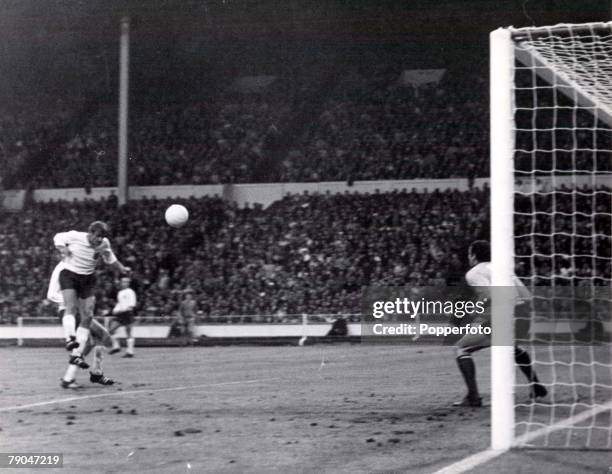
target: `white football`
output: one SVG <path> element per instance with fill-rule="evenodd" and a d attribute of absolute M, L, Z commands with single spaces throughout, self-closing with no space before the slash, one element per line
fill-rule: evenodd
<path fill-rule="evenodd" d="M 169 206 L 165 212 L 165 219 L 167 223 L 171 226 L 176 228 L 181 227 L 186 223 L 189 217 L 189 213 L 187 209 L 182 205 L 174 204 Z"/>

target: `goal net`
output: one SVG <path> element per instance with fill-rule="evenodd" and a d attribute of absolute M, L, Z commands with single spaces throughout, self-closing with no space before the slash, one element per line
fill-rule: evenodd
<path fill-rule="evenodd" d="M 492 349 L 492 444 L 494 448 L 525 447 L 612 449 L 612 388 L 611 301 L 612 229 L 612 23 L 591 24 L 497 30 L 491 34 L 491 231 L 493 286 L 511 286 L 514 272 L 532 292 L 528 311 L 515 310 L 513 319 L 494 305 L 493 330 L 516 334 L 513 342 L 528 351 L 538 376 L 549 392 L 547 397 L 533 401 L 529 396 L 531 385 L 514 367 L 513 348 L 509 342 Z"/>

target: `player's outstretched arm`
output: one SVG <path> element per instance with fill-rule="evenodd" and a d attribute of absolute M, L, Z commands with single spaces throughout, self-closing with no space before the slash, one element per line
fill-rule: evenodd
<path fill-rule="evenodd" d="M 117 258 L 110 246 L 109 240 L 105 238 L 101 246 L 102 248 L 101 254 L 103 259 L 106 264 L 118 271 L 122 274 L 126 274 L 130 272 L 131 268 L 123 265 Z"/>
<path fill-rule="evenodd" d="M 122 264 L 119 260 L 115 260 L 113 263 L 109 264 L 110 267 L 116 270 L 122 274 L 127 274 L 131 272 L 131 267 L 126 266 Z"/>

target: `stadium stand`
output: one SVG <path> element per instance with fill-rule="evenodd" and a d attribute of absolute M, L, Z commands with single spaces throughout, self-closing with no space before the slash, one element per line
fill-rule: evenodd
<path fill-rule="evenodd" d="M 369 78 L 356 73 L 339 82 L 319 117 L 305 132 L 299 147 L 293 149 L 289 158 L 283 164 L 283 181 L 309 181 L 328 180 L 335 181 L 386 179 L 445 178 L 488 175 L 488 162 L 487 99 L 483 92 L 485 86 L 481 77 L 470 77 L 471 87 L 466 87 L 465 80 L 459 80 L 451 74 L 444 82 L 413 88 L 398 84 L 399 71 L 381 66 L 379 75 Z"/>
<path fill-rule="evenodd" d="M 197 184 L 269 182 L 340 181 L 380 179 L 443 178 L 462 176 L 484 176 L 488 173 L 486 148 L 488 143 L 486 101 L 481 87 L 465 88 L 451 76 L 438 86 L 425 86 L 416 90 L 397 85 L 401 67 L 382 64 L 367 74 L 348 71 L 322 79 L 301 80 L 294 75 L 280 78 L 262 91 L 247 93 L 226 90 L 213 97 L 181 103 L 144 102 L 133 107 L 130 123 L 130 180 L 135 185 Z M 70 117 L 61 114 L 48 117 L 30 116 L 25 120 L 3 120 L 3 154 L 12 167 L 5 175 L 11 187 L 51 188 L 112 186 L 116 180 L 116 106 L 93 100 L 84 115 L 81 108 Z M 23 157 L 32 147 L 38 152 L 36 168 Z M 480 83 L 482 79 L 471 78 L 471 82 Z M 48 122 L 56 124 L 49 131 Z"/>
<path fill-rule="evenodd" d="M 163 210 L 171 201 L 155 199 L 132 200 L 118 212 L 114 200 L 34 203 L 20 214 L 4 214 L 0 221 L 0 263 L 4 271 L 0 274 L 0 314 L 4 323 L 14 322 L 17 317 L 45 313 L 44 296 L 49 275 L 56 261 L 51 240 L 55 232 L 83 228 L 94 219 L 107 220 L 112 227 L 114 248 L 123 261 L 134 269 L 134 279 L 141 301 L 139 314 L 169 318 L 176 312 L 183 290 L 188 287 L 194 290 L 203 320 L 223 321 L 224 315 L 251 315 L 254 322 L 264 315 L 285 315 L 305 313 L 359 313 L 361 290 L 370 285 L 435 285 L 459 282 L 467 267 L 465 252 L 470 241 L 488 236 L 488 191 L 486 187 L 464 191 L 438 191 L 419 193 L 408 190 L 387 193 L 353 194 L 289 195 L 265 209 L 258 205 L 242 208 L 217 198 L 194 198 L 182 201 L 192 212 L 189 226 L 179 230 L 169 228 L 162 222 Z M 100 268 L 97 313 L 106 314 L 113 305 L 117 282 L 115 276 Z M 609 252 L 602 239 L 596 254 L 609 259 L 585 259 L 576 270 L 577 274 L 610 277 Z M 596 222 L 599 234 L 610 235 L 610 220 L 601 219 Z M 601 193 L 600 211 L 610 214 L 610 201 Z M 562 253 L 563 242 L 557 242 L 557 253 Z M 562 225 L 563 216 L 557 216 L 557 225 Z"/>
<path fill-rule="evenodd" d="M 146 102 L 133 107 L 130 129 L 130 182 L 134 185 L 202 184 L 275 182 L 346 181 L 391 179 L 488 177 L 488 99 L 483 75 L 461 75 L 448 71 L 440 83 L 413 88 L 398 84 L 399 68 L 382 63 L 366 74 L 356 70 L 328 79 L 323 86 L 330 89 L 323 94 L 321 84 L 282 77 L 258 92 L 245 93 L 229 90 L 197 101 L 176 103 Z M 8 187 L 52 188 L 113 186 L 116 181 L 117 129 L 115 105 L 90 105 L 96 112 L 73 116 L 64 111 L 48 115 L 33 111 L 2 115 L 0 122 L 2 137 L 0 153 Z M 590 169 L 591 155 L 576 154 L 576 167 Z M 609 161 L 601 158 L 598 171 L 609 171 Z M 573 165 L 559 161 L 558 167 Z M 30 163 L 35 155 L 37 166 Z M 545 172 L 551 164 L 543 164 Z"/>

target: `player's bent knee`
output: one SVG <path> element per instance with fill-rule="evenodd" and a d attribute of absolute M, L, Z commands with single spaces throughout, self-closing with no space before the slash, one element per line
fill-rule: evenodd
<path fill-rule="evenodd" d="M 455 346 L 455 354 L 457 358 L 468 356 L 472 355 L 471 354 L 468 350 L 468 347 Z"/>
<path fill-rule="evenodd" d="M 93 319 L 91 315 L 83 315 L 81 318 L 81 327 L 88 328 L 89 328 L 90 325 L 92 320 Z"/>
<path fill-rule="evenodd" d="M 112 347 L 112 339 L 110 334 L 108 330 L 101 324 L 96 320 L 92 319 L 90 326 L 91 333 L 100 343 L 106 347 Z"/>
<path fill-rule="evenodd" d="M 62 297 L 64 305 L 66 309 L 69 313 L 73 313 L 76 311 L 78 304 L 76 293 L 72 290 L 62 290 Z"/>
<path fill-rule="evenodd" d="M 100 343 L 101 341 L 102 345 L 108 348 L 111 348 L 113 344 L 112 338 L 111 338 L 110 334 L 106 333 L 100 339 Z"/>
<path fill-rule="evenodd" d="M 92 345 L 88 343 L 85 347 L 85 348 L 82 353 L 82 357 L 86 357 L 91 351 L 93 346 Z"/>

